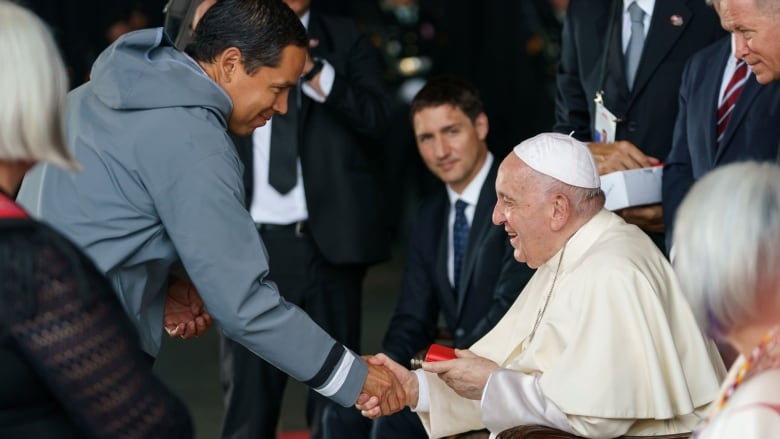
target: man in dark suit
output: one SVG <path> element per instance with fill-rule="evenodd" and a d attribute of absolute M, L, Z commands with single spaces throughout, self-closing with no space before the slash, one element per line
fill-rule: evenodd
<path fill-rule="evenodd" d="M 662 199 L 667 245 L 670 255 L 674 255 L 671 243 L 676 213 L 683 199 L 695 182 L 705 174 L 716 167 L 735 162 L 747 160 L 774 161 L 778 154 L 778 142 L 780 138 L 780 126 L 776 123 L 780 115 L 780 82 L 761 86 L 746 64 L 735 56 L 733 36 L 729 35 L 699 51 L 690 58 L 683 73 L 679 96 L 679 106 L 671 151 L 665 161 L 663 178 Z M 726 366 L 733 363 L 737 355 L 733 348 L 720 342 L 718 346 Z M 708 0 L 719 15 L 723 17 L 725 0 Z"/>
<path fill-rule="evenodd" d="M 703 49 L 691 58 L 683 74 L 679 100 L 680 104 L 671 152 L 665 162 L 663 180 L 663 201 L 667 238 L 671 237 L 676 211 L 685 195 L 693 184 L 706 173 L 719 166 L 729 163 L 746 160 L 774 161 L 777 157 L 780 132 L 780 84 L 776 82 L 761 86 L 749 69 L 742 89 L 735 102 L 721 139 L 717 141 L 717 110 L 731 76 L 723 74 L 729 63 L 736 64 L 730 36 L 720 41 Z M 736 71 L 732 65 L 729 73 Z"/>
<path fill-rule="evenodd" d="M 413 100 L 411 106 L 412 121 L 419 152 L 428 169 L 446 185 L 423 201 L 409 239 L 408 253 L 398 301 L 383 342 L 383 351 L 399 363 L 408 365 L 413 356 L 435 341 L 440 314 L 456 348 L 465 348 L 486 334 L 508 309 L 533 273 L 526 265 L 517 263 L 503 229 L 492 224 L 491 217 L 496 202 L 495 183 L 498 161 L 489 153 L 485 139 L 488 132 L 488 121 L 477 92 L 470 84 L 455 78 L 437 78 L 429 81 Z M 337 439 L 368 437 L 368 429 L 373 428 L 371 438 L 426 438 L 427 434 L 417 416 L 408 409 L 395 415 L 377 420 L 373 426 L 356 411 L 331 405 L 326 412 L 324 424 L 327 438 Z M 465 202 L 463 213 L 466 225 L 465 250 L 461 259 L 457 250 L 460 242 L 458 206 Z"/>
<path fill-rule="evenodd" d="M 359 353 L 362 285 L 368 265 L 389 258 L 389 230 L 382 207 L 379 139 L 387 125 L 389 101 L 381 81 L 377 54 L 367 40 L 347 18 L 321 16 L 310 10 L 310 0 L 285 0 L 305 24 L 310 39 L 309 52 L 299 86 L 290 91 L 287 113 L 274 116 L 266 127 L 256 130 L 251 137 L 233 138 L 245 168 L 247 203 L 271 259 L 269 279 L 276 283 L 286 300 L 299 306 L 336 339 Z M 223 438 L 274 438 L 287 376 L 240 345 L 222 338 L 222 375 L 226 406 Z M 320 436 L 319 421 L 326 400 L 309 392 L 306 413 L 312 439 Z M 290 173 L 280 182 L 273 174 L 286 168 L 276 157 L 286 157 Z"/>
<path fill-rule="evenodd" d="M 597 105 L 594 101 L 599 91 L 605 108 L 617 118 L 614 142 L 589 144 L 601 173 L 657 165 L 669 153 L 677 110 L 677 98 L 684 62 L 695 52 L 724 35 L 716 15 L 702 0 L 665 1 L 643 0 L 636 1 L 642 19 L 634 20 L 642 32 L 635 64 L 627 63 L 627 56 L 631 51 L 633 23 L 629 11 L 635 0 L 571 0 L 563 27 L 561 63 L 557 80 L 556 119 L 555 131 L 565 133 L 574 132 L 575 137 L 584 141 L 594 141 Z M 620 212 L 624 218 L 647 231 L 659 247 L 663 248 L 663 218 L 661 205 L 627 208 Z M 629 73 L 626 68 L 632 65 L 635 69 Z"/>

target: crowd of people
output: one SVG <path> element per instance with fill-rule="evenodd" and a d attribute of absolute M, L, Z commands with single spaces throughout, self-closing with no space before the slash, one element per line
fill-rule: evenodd
<path fill-rule="evenodd" d="M 151 373 L 164 336 L 193 339 L 217 325 L 221 335 L 221 372 L 225 405 L 223 438 L 274 438 L 287 376 L 310 387 L 305 413 L 312 438 L 496 437 L 517 426 L 540 426 L 565 437 L 770 438 L 780 427 L 780 82 L 780 0 L 693 0 L 683 3 L 646 0 L 535 2 L 501 10 L 522 18 L 524 53 L 501 52 L 514 60 L 500 83 L 485 71 L 502 65 L 478 49 L 461 60 L 484 60 L 479 67 L 460 64 L 451 44 L 474 35 L 442 32 L 435 2 L 385 2 L 381 6 L 442 51 L 402 103 L 387 78 L 386 44 L 349 18 L 312 7 L 311 0 L 172 0 L 167 6 L 166 28 L 127 25 L 106 34 L 111 44 L 94 59 L 87 81 L 74 89 L 73 67 L 59 55 L 63 38 L 38 10 L 0 0 L 0 57 L 10 61 L 0 71 L 0 420 L 0 437 L 194 437 L 188 408 Z M 385 203 L 388 177 L 395 176 L 388 148 L 409 141 L 435 182 L 413 219 L 398 299 L 379 353 L 361 352 L 360 339 L 363 280 L 371 265 L 388 258 L 399 205 Z M 661 202 L 608 211 L 600 177 L 611 172 L 662 166 Z M 452 359 L 425 362 L 415 371 L 409 362 L 442 338 L 455 349 Z M 481 22 L 482 35 L 463 49 L 507 47 Z M 486 7 L 474 20 L 507 22 L 500 12 Z M 555 80 L 525 71 L 537 59 Z"/>

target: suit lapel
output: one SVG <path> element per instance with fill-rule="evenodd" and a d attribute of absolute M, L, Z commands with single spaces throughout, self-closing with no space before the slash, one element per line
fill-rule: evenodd
<path fill-rule="evenodd" d="M 441 196 L 437 216 L 437 224 L 441 224 L 445 225 L 441 229 L 438 241 L 438 245 L 435 251 L 435 266 L 434 281 L 441 293 L 442 307 L 447 307 L 453 316 L 457 306 L 448 275 L 448 266 L 449 250 L 448 245 L 450 232 L 448 224 L 450 207 L 449 199 L 445 191 Z"/>
<path fill-rule="evenodd" d="M 714 159 L 713 164 L 718 162 L 728 148 L 731 147 L 730 142 L 746 115 L 749 111 L 753 101 L 754 101 L 763 87 L 755 80 L 755 75 L 751 73 L 745 84 L 743 89 L 737 100 L 732 114 L 726 126 L 723 138 L 718 149 Z"/>
<path fill-rule="evenodd" d="M 595 20 L 595 25 L 600 27 L 596 29 L 599 32 L 604 32 L 608 33 L 607 29 L 610 25 L 610 20 L 614 21 L 611 38 L 610 38 L 608 51 L 607 70 L 604 87 L 605 89 L 611 81 L 617 89 L 618 95 L 613 97 L 610 93 L 606 93 L 605 97 L 608 109 L 616 115 L 620 117 L 626 113 L 630 94 L 625 77 L 625 62 L 622 47 L 622 0 L 613 0 L 610 4 L 608 10 L 603 16 L 603 23 L 599 24 L 600 19 Z"/>
<path fill-rule="evenodd" d="M 674 1 L 667 0 L 655 2 L 650 28 L 646 38 L 632 93 L 632 98 L 638 95 L 654 73 L 656 69 L 684 32 L 693 17 L 693 13 L 687 5 L 687 1 Z M 674 16 L 680 16 L 682 25 L 674 25 L 670 18 Z"/>
<path fill-rule="evenodd" d="M 707 158 L 706 167 L 708 168 L 714 163 L 716 151 L 716 142 L 717 136 L 716 132 L 718 103 L 720 98 L 720 90 L 723 79 L 723 72 L 731 52 L 729 39 L 720 48 L 717 55 L 713 61 L 713 68 L 716 69 L 720 66 L 720 74 L 717 75 L 705 74 L 701 86 L 703 91 L 705 102 L 702 108 L 707 109 L 704 114 L 700 116 L 704 121 L 703 145 L 697 145 L 694 147 L 706 149 L 705 153 Z"/>
<path fill-rule="evenodd" d="M 485 180 L 482 186 L 470 229 L 468 242 L 461 272 L 462 277 L 457 296 L 458 300 L 457 307 L 457 315 L 460 316 L 469 284 L 475 268 L 476 261 L 480 246 L 484 241 L 484 237 L 493 225 L 490 213 L 494 207 L 496 202 L 496 197 L 494 184 L 499 163 L 499 160 L 494 160 L 488 175 Z"/>

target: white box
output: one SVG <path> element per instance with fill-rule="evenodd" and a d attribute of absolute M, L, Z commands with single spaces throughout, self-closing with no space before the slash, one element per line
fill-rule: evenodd
<path fill-rule="evenodd" d="M 613 172 L 601 176 L 601 187 L 606 197 L 605 209 L 614 211 L 628 207 L 660 203 L 662 182 L 663 166 L 652 167 Z"/>

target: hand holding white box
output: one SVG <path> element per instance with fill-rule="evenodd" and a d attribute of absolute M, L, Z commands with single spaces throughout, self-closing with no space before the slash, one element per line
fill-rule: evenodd
<path fill-rule="evenodd" d="M 615 172 L 607 174 L 601 176 L 601 187 L 606 197 L 605 208 L 612 211 L 618 210 L 628 207 L 661 203 L 661 191 L 663 166 L 649 167 Z"/>

